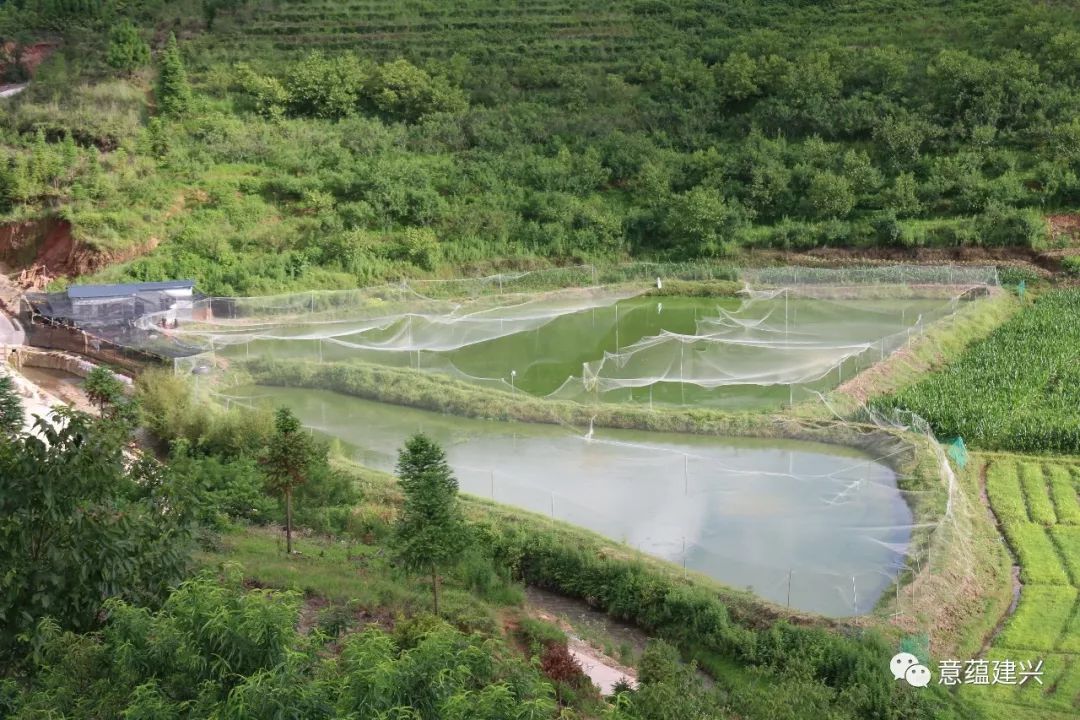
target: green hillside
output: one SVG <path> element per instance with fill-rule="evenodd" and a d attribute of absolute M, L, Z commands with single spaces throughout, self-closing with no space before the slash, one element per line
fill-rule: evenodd
<path fill-rule="evenodd" d="M 1017 246 L 1034 252 L 1070 244 L 1068 213 L 1080 203 L 1080 29 L 1080 9 L 1067 3 L 987 2 L 546 2 L 542 3 L 238 2 L 123 4 L 43 1 L 2 6 L 0 34 L 12 39 L 12 61 L 41 37 L 60 43 L 23 94 L 4 101 L 0 132 L 4 156 L 0 210 L 9 219 L 63 217 L 82 252 L 67 272 L 103 271 L 106 277 L 194 276 L 209 292 L 250 294 L 290 288 L 355 286 L 378 278 L 485 267 L 506 259 L 521 263 L 648 258 L 739 257 L 748 250 L 805 250 L 821 247 L 953 248 Z M 155 79 L 171 32 L 193 93 L 179 108 L 163 106 Z"/>

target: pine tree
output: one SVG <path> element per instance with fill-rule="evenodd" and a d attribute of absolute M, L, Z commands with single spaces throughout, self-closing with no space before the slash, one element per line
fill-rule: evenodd
<path fill-rule="evenodd" d="M 271 491 L 279 493 L 284 501 L 286 514 L 286 548 L 288 555 L 292 555 L 292 503 L 294 491 L 309 480 L 318 458 L 318 449 L 313 438 L 303 430 L 299 419 L 287 408 L 277 409 L 275 417 L 275 433 L 270 442 L 262 461 L 263 466 Z"/>
<path fill-rule="evenodd" d="M 158 108 L 161 114 L 174 117 L 180 117 L 190 112 L 192 101 L 192 93 L 188 83 L 184 66 L 174 34 L 170 34 L 167 45 L 159 61 L 159 75 L 157 91 Z"/>
<path fill-rule="evenodd" d="M 6 375 L 0 375 L 0 436 L 7 435 L 13 435 L 22 429 L 24 418 L 24 410 L 12 379 Z"/>
<path fill-rule="evenodd" d="M 397 472 L 404 495 L 402 512 L 397 524 L 396 535 L 400 553 L 406 567 L 411 570 L 431 570 L 434 613 L 439 614 L 438 587 L 438 566 L 456 560 L 465 547 L 467 532 L 457 500 L 458 484 L 439 445 L 421 433 L 408 440 L 399 454 Z"/>
<path fill-rule="evenodd" d="M 37 128 L 31 153 L 30 168 L 30 178 L 39 185 L 45 185 L 55 178 L 56 172 L 55 154 L 46 139 L 43 128 Z"/>
<path fill-rule="evenodd" d="M 63 168 L 65 172 L 70 173 L 75 169 L 78 163 L 79 155 L 78 147 L 69 131 L 65 131 L 63 142 L 61 146 L 61 153 Z"/>

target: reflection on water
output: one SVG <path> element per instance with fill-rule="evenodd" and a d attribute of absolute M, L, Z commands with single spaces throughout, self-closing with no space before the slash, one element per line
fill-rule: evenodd
<path fill-rule="evenodd" d="M 472 420 L 371 402 L 326 391 L 251 386 L 238 393 L 257 402 L 289 405 L 310 426 L 340 440 L 361 464 L 392 472 L 398 449 L 408 435 L 422 430 L 443 445 L 463 491 L 545 514 L 595 531 L 648 553 L 704 573 L 734 587 L 748 587 L 772 601 L 788 603 L 795 608 L 837 616 L 868 612 L 892 580 L 906 550 L 913 517 L 898 491 L 893 471 L 858 452 L 838 447 L 780 440 L 725 439 L 631 431 L 597 430 L 591 440 L 566 427 Z"/>

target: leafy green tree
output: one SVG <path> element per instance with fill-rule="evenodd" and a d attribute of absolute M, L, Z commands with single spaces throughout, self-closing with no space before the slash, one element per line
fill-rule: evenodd
<path fill-rule="evenodd" d="M 894 180 L 892 185 L 885 193 L 886 207 L 896 212 L 896 216 L 907 217 L 918 215 L 922 210 L 922 205 L 918 193 L 919 189 L 918 182 L 912 173 L 901 173 Z"/>
<path fill-rule="evenodd" d="M 109 42 L 105 61 L 112 67 L 126 73 L 131 73 L 149 64 L 150 60 L 150 49 L 137 28 L 129 21 L 125 20 L 112 28 L 109 35 Z"/>
<path fill-rule="evenodd" d="M 97 366 L 87 375 L 83 382 L 83 388 L 91 402 L 97 405 L 102 416 L 107 415 L 107 409 L 115 408 L 124 398 L 124 385 L 116 376 L 113 371 L 104 366 Z"/>
<path fill-rule="evenodd" d="M 849 215 L 855 206 L 856 198 L 850 181 L 845 177 L 826 171 L 821 171 L 812 176 L 807 192 L 807 201 L 814 215 L 820 218 L 829 219 L 843 218 Z"/>
<path fill-rule="evenodd" d="M 699 185 L 687 192 L 672 198 L 665 225 L 673 244 L 684 253 L 690 255 L 716 256 L 726 254 L 734 245 L 739 231 L 749 224 L 749 212 L 737 202 L 726 200 L 719 191 Z"/>
<path fill-rule="evenodd" d="M 404 495 L 403 507 L 396 528 L 396 536 L 402 559 L 409 570 L 431 570 L 434 613 L 439 614 L 439 594 L 438 567 L 459 558 L 466 545 L 467 531 L 458 503 L 458 483 L 447 462 L 443 450 L 433 441 L 421 433 L 410 438 L 400 452 L 396 470 Z"/>
<path fill-rule="evenodd" d="M 717 78 L 721 92 L 729 99 L 735 101 L 741 101 L 758 94 L 760 89 L 758 85 L 758 66 L 754 59 L 744 52 L 734 52 L 724 62 L 716 67 Z"/>
<path fill-rule="evenodd" d="M 1054 34 L 1043 48 L 1042 61 L 1046 69 L 1053 77 L 1065 80 L 1074 85 L 1080 81 L 1080 33 L 1076 30 L 1070 29 Z"/>
<path fill-rule="evenodd" d="M 453 113 L 462 111 L 468 106 L 463 93 L 449 84 L 444 78 L 434 77 L 402 58 L 380 66 L 370 77 L 366 89 L 369 98 L 377 109 L 392 117 L 415 121 L 430 113 L 442 112 Z"/>
<path fill-rule="evenodd" d="M 24 418 L 24 410 L 13 380 L 9 375 L 0 375 L 0 438 L 4 435 L 14 435 L 22 429 Z"/>
<path fill-rule="evenodd" d="M 33 646 L 39 621 L 49 615 L 63 628 L 83 631 L 95 626 L 104 599 L 117 596 L 141 603 L 154 603 L 185 571 L 191 547 L 193 496 L 164 476 L 155 460 L 127 463 L 123 454 L 128 429 L 112 421 L 96 420 L 84 414 L 61 409 L 56 424 L 39 419 L 34 433 L 19 433 L 12 441 L 0 442 L 0 565 L 0 657 L 17 658 L 26 648 L 24 634 Z"/>
<path fill-rule="evenodd" d="M 157 99 L 159 111 L 165 116 L 180 117 L 190 112 L 193 100 L 184 65 L 174 34 L 170 33 L 167 44 L 159 60 L 159 72 L 157 88 Z"/>
<path fill-rule="evenodd" d="M 56 153 L 53 148 L 48 142 L 43 128 L 39 126 L 35 132 L 33 144 L 31 150 L 29 170 L 31 180 L 39 186 L 52 182 L 58 176 L 60 163 Z"/>
<path fill-rule="evenodd" d="M 160 117 L 151 117 L 147 123 L 145 139 L 146 148 L 152 156 L 160 159 L 166 157 L 169 153 L 171 145 L 170 136 L 165 124 Z"/>
<path fill-rule="evenodd" d="M 303 429 L 299 420 L 290 409 L 282 407 L 277 410 L 275 417 L 275 429 L 262 460 L 263 468 L 271 491 L 281 496 L 285 506 L 286 551 L 292 555 L 293 496 L 297 488 L 308 481 L 319 458 L 319 449 L 313 437 Z"/>
<path fill-rule="evenodd" d="M 322 52 L 314 51 L 292 67 L 285 78 L 284 87 L 287 93 L 289 110 L 295 115 L 335 119 L 345 118 L 355 113 L 361 96 L 361 90 L 373 71 L 371 63 L 361 62 L 350 52 L 331 58 L 326 57 Z M 272 114 L 280 91 L 271 81 L 265 80 L 251 87 L 263 112 Z"/>

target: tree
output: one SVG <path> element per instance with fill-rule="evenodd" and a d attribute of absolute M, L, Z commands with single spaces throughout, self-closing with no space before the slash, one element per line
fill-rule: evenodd
<path fill-rule="evenodd" d="M 729 100 L 740 101 L 758 94 L 760 89 L 757 83 L 758 67 L 756 61 L 744 52 L 735 52 L 728 56 L 725 62 L 715 67 L 719 85 L 722 92 Z"/>
<path fill-rule="evenodd" d="M 128 20 L 114 26 L 110 32 L 106 60 L 109 65 L 125 73 L 130 73 L 147 65 L 150 61 L 150 49 L 135 26 Z"/>
<path fill-rule="evenodd" d="M 817 172 L 812 178 L 807 193 L 807 200 L 815 216 L 826 219 L 843 218 L 850 214 L 854 208 L 856 200 L 850 181 L 843 177 L 827 171 Z"/>
<path fill-rule="evenodd" d="M 442 112 L 455 113 L 463 111 L 467 106 L 464 94 L 457 88 L 452 87 L 444 78 L 432 76 L 402 58 L 380 66 L 369 78 L 366 89 L 368 96 L 377 109 L 391 117 L 415 122 L 428 113 Z"/>
<path fill-rule="evenodd" d="M 106 408 L 113 409 L 120 404 L 123 398 L 124 385 L 109 368 L 102 366 L 97 366 L 87 375 L 83 382 L 83 388 L 91 402 L 97 405 L 102 416 L 107 416 Z"/>
<path fill-rule="evenodd" d="M 159 60 L 159 74 L 157 90 L 157 98 L 159 111 L 166 116 L 181 117 L 190 111 L 192 102 L 192 94 L 187 79 L 186 72 L 174 33 L 170 34 L 168 42 Z"/>
<path fill-rule="evenodd" d="M 894 180 L 892 185 L 885 194 L 887 207 L 895 211 L 896 215 L 902 217 L 909 217 L 918 214 L 922 209 L 922 205 L 918 195 L 919 189 L 918 182 L 912 173 L 901 173 Z"/>
<path fill-rule="evenodd" d="M 458 483 L 446 460 L 444 451 L 433 441 L 421 433 L 410 438 L 400 452 L 396 469 L 404 495 L 402 511 L 396 527 L 396 536 L 402 559 L 409 570 L 431 570 L 434 613 L 439 614 L 438 583 L 437 567 L 459 557 L 466 544 L 467 530 L 457 501 Z"/>
<path fill-rule="evenodd" d="M 128 427 L 111 420 L 101 420 L 73 411 L 58 408 L 56 421 L 38 420 L 34 433 L 18 433 L 12 441 L 0 442 L 0 558 L 0 659 L 18 658 L 26 648 L 24 636 L 34 645 L 39 622 L 49 616 L 65 629 L 86 630 L 96 626 L 104 599 L 118 596 L 143 605 L 161 599 L 185 571 L 191 551 L 193 496 L 163 473 L 155 460 L 127 463 L 124 453 Z"/>
<path fill-rule="evenodd" d="M 281 495 L 285 505 L 287 554 L 292 554 L 292 502 L 295 489 L 308 481 L 319 457 L 318 448 L 312 436 L 303 430 L 299 420 L 290 409 L 282 407 L 277 410 L 275 417 L 275 433 L 270 439 L 268 447 L 262 461 L 270 490 Z"/>
<path fill-rule="evenodd" d="M 6 375 L 0 375 L 0 439 L 5 435 L 13 435 L 19 432 L 22 428 L 24 420 L 24 414 L 23 407 L 18 395 L 12 378 Z"/>
<path fill-rule="evenodd" d="M 672 198 L 666 222 L 666 228 L 674 244 L 684 253 L 690 256 L 706 255 L 713 256 L 726 254 L 733 245 L 739 231 L 748 224 L 750 213 L 737 201 L 727 201 L 718 190 L 699 186 Z"/>

